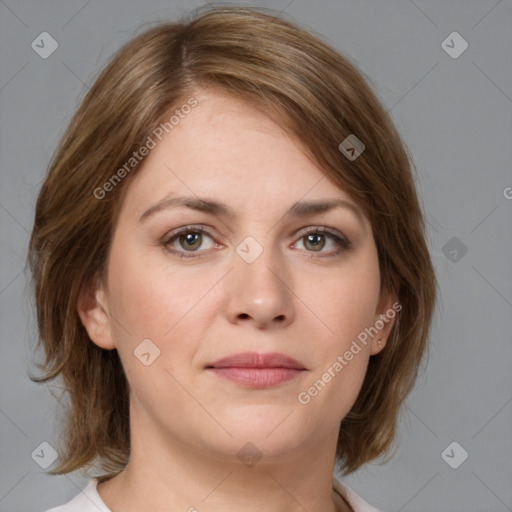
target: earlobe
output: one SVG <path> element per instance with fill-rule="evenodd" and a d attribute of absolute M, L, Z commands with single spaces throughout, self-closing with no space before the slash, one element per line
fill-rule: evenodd
<path fill-rule="evenodd" d="M 77 311 L 84 326 L 91 340 L 98 346 L 104 349 L 109 350 L 116 348 L 111 330 L 108 306 L 105 293 L 102 287 L 94 289 L 83 287 L 80 292 L 77 303 Z"/>
<path fill-rule="evenodd" d="M 387 338 L 379 337 L 377 338 L 376 338 L 372 341 L 370 353 L 371 355 L 375 355 L 381 352 L 385 348 L 386 344 Z"/>

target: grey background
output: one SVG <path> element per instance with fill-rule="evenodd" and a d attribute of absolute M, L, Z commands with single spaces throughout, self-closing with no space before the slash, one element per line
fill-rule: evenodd
<path fill-rule="evenodd" d="M 348 1 L 344 0 L 271 0 L 253 4 L 283 10 L 354 59 L 394 118 L 416 162 L 418 187 L 428 222 L 429 244 L 441 287 L 439 304 L 434 321 L 430 356 L 401 415 L 396 456 L 386 465 L 372 464 L 345 479 L 362 497 L 384 511 L 497 512 L 512 510 L 512 387 L 511 383 L 512 241 L 510 225 L 512 204 L 512 97 L 512 5 L 510 0 L 457 1 L 425 0 Z M 30 456 L 43 441 L 56 441 L 56 402 L 47 386 L 34 384 L 27 378 L 36 332 L 27 283 L 25 256 L 36 196 L 51 155 L 71 115 L 107 58 L 134 34 L 142 24 L 175 18 L 201 1 L 4 0 L 0 2 L 0 109 L 1 113 L 0 274 L 1 355 L 0 362 L 0 511 L 36 511 L 60 504 L 74 496 L 86 481 L 77 474 L 49 477 Z M 48 59 L 42 59 L 30 46 L 42 31 L 50 32 L 60 46 Z M 455 30 L 470 44 L 460 57 L 452 59 L 440 44 Z M 455 440 L 470 456 L 458 469 L 452 469 L 440 455 Z M 459 447 L 450 459 L 459 457 Z"/>

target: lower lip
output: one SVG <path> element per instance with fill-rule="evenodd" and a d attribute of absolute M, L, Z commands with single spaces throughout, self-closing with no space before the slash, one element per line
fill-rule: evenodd
<path fill-rule="evenodd" d="M 255 368 L 227 367 L 225 368 L 208 368 L 213 372 L 219 376 L 230 380 L 244 386 L 254 388 L 266 388 L 271 387 L 298 377 L 304 370 L 288 368 Z"/>

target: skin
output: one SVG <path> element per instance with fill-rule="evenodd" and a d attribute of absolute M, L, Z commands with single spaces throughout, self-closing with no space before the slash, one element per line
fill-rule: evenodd
<path fill-rule="evenodd" d="M 113 511 L 170 510 L 287 512 L 294 511 L 348 511 L 352 508 L 331 489 L 339 424 L 358 396 L 370 357 L 385 348 L 392 320 L 306 405 L 299 403 L 297 394 L 308 389 L 350 347 L 353 340 L 391 307 L 394 300 L 381 289 L 377 251 L 369 220 L 346 207 L 292 219 L 283 215 L 298 200 L 344 199 L 354 204 L 348 194 L 332 183 L 308 156 L 306 151 L 260 110 L 214 91 L 197 92 L 198 105 L 152 150 L 127 188 L 109 252 L 107 282 L 82 291 L 77 309 L 92 341 L 102 348 L 118 351 L 130 385 L 131 456 L 126 470 L 98 486 L 99 495 Z M 267 389 L 251 389 L 221 378 L 204 367 L 218 358 L 246 351 L 280 352 L 301 362 L 306 369 L 296 378 Z M 168 194 L 207 197 L 229 205 L 236 215 L 233 219 L 180 206 L 162 210 L 140 222 L 138 217 Z M 197 258 L 183 259 L 163 248 L 173 230 L 192 224 L 209 230 L 189 250 L 184 238 L 174 237 L 168 246 Z M 335 230 L 352 242 L 349 250 L 339 247 L 329 234 L 310 241 L 303 231 L 326 226 Z M 239 256 L 235 248 L 250 235 L 264 250 L 251 264 Z M 148 367 L 133 354 L 143 339 L 150 339 L 161 353 Z M 244 465 L 235 454 L 249 441 L 264 455 L 254 466 Z"/>

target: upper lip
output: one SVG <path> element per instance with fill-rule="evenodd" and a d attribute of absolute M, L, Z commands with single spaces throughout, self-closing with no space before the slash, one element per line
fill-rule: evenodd
<path fill-rule="evenodd" d="M 283 354 L 275 352 L 269 353 L 246 352 L 242 353 L 233 354 L 210 363 L 205 367 L 210 368 L 228 368 L 232 367 L 255 368 L 286 368 L 302 370 L 306 369 L 301 363 Z"/>

